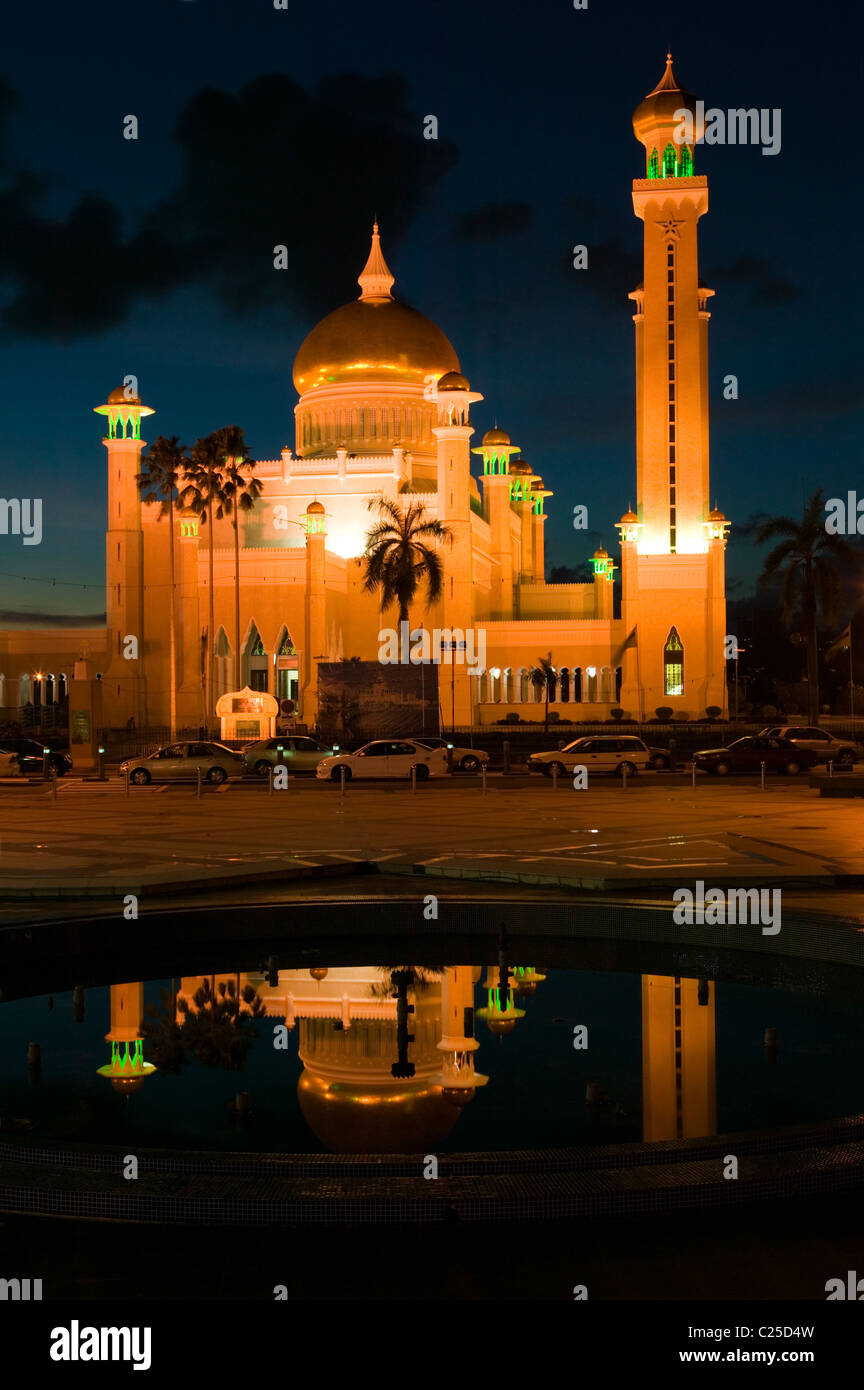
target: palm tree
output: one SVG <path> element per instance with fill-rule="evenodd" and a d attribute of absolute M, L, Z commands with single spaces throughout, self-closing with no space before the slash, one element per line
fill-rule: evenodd
<path fill-rule="evenodd" d="M 235 649 L 237 665 L 236 684 L 240 684 L 240 595 L 239 572 L 239 511 L 252 511 L 263 490 L 263 483 L 254 475 L 255 463 L 249 460 L 243 430 L 236 426 L 229 426 L 218 431 L 225 458 L 220 474 L 221 480 L 220 504 L 216 514 L 219 521 L 226 514 L 232 517 L 234 537 L 235 567 Z"/>
<path fill-rule="evenodd" d="M 539 657 L 537 666 L 530 671 L 529 678 L 534 688 L 544 693 L 544 733 L 548 732 L 548 710 L 550 694 L 554 697 L 556 685 L 556 671 L 551 663 L 552 659 L 550 652 L 547 658 Z"/>
<path fill-rule="evenodd" d="M 224 461 L 224 449 L 219 430 L 198 439 L 193 447 L 186 468 L 186 483 L 180 495 L 181 504 L 197 513 L 200 523 L 209 527 L 209 615 L 207 637 L 207 658 L 205 688 L 205 726 L 208 731 L 215 716 L 215 625 L 213 512 L 224 500 L 222 489 L 221 469 Z"/>
<path fill-rule="evenodd" d="M 825 507 L 822 491 L 818 490 L 808 499 L 801 522 L 789 517 L 778 517 L 764 524 L 756 534 L 757 545 L 778 537 L 783 538 L 765 559 L 759 583 L 766 586 L 781 576 L 780 597 L 783 617 L 787 624 L 800 623 L 800 633 L 807 646 L 809 722 L 816 725 L 819 715 L 818 619 L 829 625 L 836 623 L 842 606 L 842 586 L 837 566 L 855 561 L 857 553 L 845 538 L 828 533 L 825 528 Z"/>
<path fill-rule="evenodd" d="M 364 591 L 380 590 L 380 609 L 382 613 L 393 604 L 398 604 L 400 624 L 408 619 L 410 605 L 415 601 L 420 584 L 425 582 L 427 593 L 427 608 L 440 599 L 443 589 L 444 570 L 439 553 L 427 541 L 452 542 L 452 531 L 441 521 L 427 517 L 423 504 L 411 504 L 404 512 L 394 500 L 379 495 L 368 499 L 367 510 L 378 512 L 379 519 L 367 534 L 364 556 L 365 566 Z"/>
<path fill-rule="evenodd" d="M 185 482 L 187 455 L 186 447 L 180 444 L 177 436 L 168 438 L 161 435 L 149 446 L 142 473 L 137 474 L 137 482 L 143 503 L 160 502 L 160 516 L 167 514 L 169 526 L 169 580 L 169 678 L 170 682 L 169 741 L 175 740 L 177 724 L 176 703 L 176 628 L 174 498 Z"/>

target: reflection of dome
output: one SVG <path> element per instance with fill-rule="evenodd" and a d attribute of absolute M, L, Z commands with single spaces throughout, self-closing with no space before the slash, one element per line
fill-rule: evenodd
<path fill-rule="evenodd" d="M 508 1034 L 515 1028 L 515 1017 L 491 1017 L 486 1020 L 490 1032 L 497 1035 Z"/>
<path fill-rule="evenodd" d="M 463 1108 L 473 1100 L 476 1094 L 476 1088 L 461 1087 L 461 1088 L 446 1087 L 442 1089 L 442 1096 L 452 1105 L 459 1108 Z"/>
<path fill-rule="evenodd" d="M 458 1119 L 459 1109 L 445 1099 L 439 1087 L 423 1079 L 392 1083 L 327 1081 L 304 1070 L 298 1081 L 298 1096 L 301 1111 L 310 1128 L 329 1151 L 349 1153 L 425 1153 L 446 1137 Z"/>
<path fill-rule="evenodd" d="M 461 368 L 455 350 L 443 332 L 426 316 L 394 299 L 389 291 L 394 281 L 383 257 L 376 223 L 368 262 L 358 281 L 362 290 L 361 297 L 331 312 L 309 333 L 296 356 L 293 374 L 295 387 L 301 395 L 314 387 L 333 382 L 411 382 L 422 386 L 427 376 L 458 372 Z"/>
<path fill-rule="evenodd" d="M 324 967 L 309 967 L 309 973 L 312 978 L 320 982 L 326 978 L 329 972 L 328 968 Z"/>
<path fill-rule="evenodd" d="M 325 515 L 325 508 L 319 501 L 313 500 L 306 509 L 306 515 Z"/>

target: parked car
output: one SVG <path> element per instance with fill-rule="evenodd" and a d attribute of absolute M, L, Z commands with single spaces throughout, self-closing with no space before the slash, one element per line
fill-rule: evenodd
<path fill-rule="evenodd" d="M 0 736 L 0 748 L 5 752 L 17 754 L 19 760 L 20 770 L 25 775 L 43 774 L 43 752 L 45 745 L 36 740 L 24 737 L 11 737 L 7 738 Z M 73 765 L 71 756 L 64 751 L 51 749 L 48 754 L 49 769 L 61 777 L 71 770 Z"/>
<path fill-rule="evenodd" d="M 13 777 L 23 776 L 20 766 L 18 754 L 0 750 L 0 777 L 6 778 Z"/>
<path fill-rule="evenodd" d="M 356 778 L 410 778 L 412 769 L 416 769 L 417 780 L 425 780 L 433 776 L 442 776 L 448 774 L 447 752 L 439 748 L 429 748 L 417 740 L 402 739 L 398 740 L 376 740 L 351 753 L 340 753 L 323 759 L 317 766 L 316 774 L 319 779 L 339 780 L 342 775 L 339 769 L 344 767 L 346 781 Z"/>
<path fill-rule="evenodd" d="M 853 741 L 841 739 L 819 728 L 808 726 L 775 726 L 761 731 L 760 736 L 769 736 L 785 738 L 815 754 L 818 762 L 827 764 L 831 760 L 836 766 L 849 767 L 861 758 L 861 750 Z"/>
<path fill-rule="evenodd" d="M 478 772 L 482 766 L 488 766 L 489 760 L 489 754 L 483 750 L 462 747 L 452 746 L 452 763 L 453 769 L 468 772 Z M 443 749 L 446 753 L 450 745 L 446 739 L 425 735 L 412 736 L 413 741 L 422 743 L 425 747 Z"/>
<path fill-rule="evenodd" d="M 649 766 L 651 751 L 640 738 L 633 736 L 622 736 L 604 735 L 583 737 L 567 745 L 563 749 L 531 755 L 528 760 L 528 772 L 539 772 L 551 777 L 556 767 L 559 775 L 571 772 L 576 766 L 585 766 L 589 772 L 613 773 L 622 776 L 625 768 L 629 777 Z"/>
<path fill-rule="evenodd" d="M 228 777 L 241 775 L 243 770 L 242 754 L 216 742 L 181 742 L 163 747 L 148 755 L 123 762 L 120 767 L 121 773 L 129 772 L 129 781 L 136 785 L 145 785 L 151 782 L 197 780 L 197 771 L 200 766 L 203 779 L 214 785 L 222 784 Z"/>
<path fill-rule="evenodd" d="M 818 760 L 815 754 L 788 739 L 772 736 L 744 736 L 726 747 L 698 751 L 693 755 L 696 766 L 714 775 L 724 776 L 733 773 L 760 772 L 761 762 L 765 761 L 766 771 L 779 772 L 794 775 L 813 766 Z"/>
<path fill-rule="evenodd" d="M 314 773 L 322 758 L 333 755 L 335 750 L 307 736 L 284 735 L 257 741 L 244 748 L 242 756 L 245 769 L 265 778 L 276 764 L 285 765 L 289 773 Z"/>

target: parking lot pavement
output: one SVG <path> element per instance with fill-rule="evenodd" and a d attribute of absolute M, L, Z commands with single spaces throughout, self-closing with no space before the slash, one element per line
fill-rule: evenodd
<path fill-rule="evenodd" d="M 328 863 L 388 863 L 397 872 L 420 872 L 572 886 L 657 885 L 711 874 L 739 884 L 785 881 L 831 883 L 864 872 L 864 807 L 853 801 L 825 801 L 801 779 L 771 779 L 763 793 L 757 779 L 698 780 L 695 790 L 678 777 L 650 774 L 638 778 L 626 790 L 614 779 L 595 779 L 587 792 L 540 778 L 488 778 L 486 795 L 477 776 L 426 782 L 413 791 L 402 783 L 350 783 L 342 796 L 338 787 L 312 778 L 295 778 L 284 790 L 271 792 L 265 782 L 233 783 L 222 789 L 203 787 L 200 799 L 193 783 L 126 791 L 122 783 L 68 782 L 55 799 L 52 787 L 0 788 L 0 895 L 132 892 L 162 883 L 201 884 L 274 876 Z"/>

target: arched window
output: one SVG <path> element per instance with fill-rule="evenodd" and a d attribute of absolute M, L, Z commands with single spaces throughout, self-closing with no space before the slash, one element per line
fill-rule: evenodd
<path fill-rule="evenodd" d="M 680 174 L 681 177 L 693 177 L 693 157 L 692 152 L 689 146 L 685 145 L 682 148 Z"/>
<path fill-rule="evenodd" d="M 663 155 L 663 167 L 662 178 L 676 178 L 678 175 L 678 162 L 677 153 L 674 145 L 671 143 L 666 146 Z"/>
<path fill-rule="evenodd" d="M 682 696 L 684 692 L 683 664 L 684 660 L 684 649 L 677 631 L 674 625 L 670 630 L 664 649 L 664 696 Z"/>
<path fill-rule="evenodd" d="M 658 150 L 655 148 L 651 150 L 648 161 L 648 178 L 658 178 L 660 175 Z"/>

